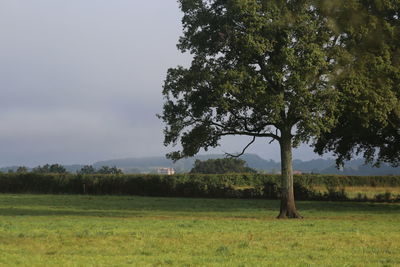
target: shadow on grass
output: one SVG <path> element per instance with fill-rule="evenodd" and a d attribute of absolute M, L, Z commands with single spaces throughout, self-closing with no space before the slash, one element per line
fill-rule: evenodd
<path fill-rule="evenodd" d="M 277 213 L 279 209 L 279 201 L 273 200 L 216 199 L 176 198 L 139 197 L 131 196 L 96 196 L 74 195 L 16 195 L 0 194 L 0 216 L 87 216 L 110 217 L 144 217 L 161 215 L 162 216 L 203 216 L 209 214 L 218 213 L 222 216 L 235 217 L 260 217 L 271 214 Z M 350 213 L 355 215 L 368 214 L 400 214 L 400 204 L 341 202 L 297 201 L 297 205 L 300 211 L 305 213 L 336 214 Z"/>
<path fill-rule="evenodd" d="M 52 209 L 35 209 L 13 208 L 0 208 L 0 216 L 68 216 L 91 217 L 119 217 L 123 218 L 128 217 L 147 217 L 144 212 L 130 211 L 119 211 L 93 210 L 80 210 L 56 209 L 58 210 Z"/>

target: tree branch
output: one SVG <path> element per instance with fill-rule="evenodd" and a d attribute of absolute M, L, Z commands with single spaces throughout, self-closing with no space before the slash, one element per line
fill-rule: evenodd
<path fill-rule="evenodd" d="M 259 132 L 263 130 L 261 129 L 268 127 L 268 126 L 272 126 L 276 127 L 276 125 L 274 123 L 270 122 L 263 123 L 263 126 L 258 127 L 258 129 L 252 128 L 254 129 L 250 129 L 247 122 L 247 118 L 246 116 L 242 117 L 238 116 L 236 113 L 231 110 L 229 110 L 230 114 L 237 120 L 235 121 L 243 121 L 243 128 L 248 132 Z"/>
<path fill-rule="evenodd" d="M 261 72 L 262 75 L 265 79 L 270 85 L 272 89 L 275 93 L 279 93 L 279 91 L 277 90 L 281 89 L 279 85 L 275 82 L 267 75 L 267 71 L 264 63 L 262 58 L 260 56 L 257 60 L 257 62 L 260 68 Z"/>
<path fill-rule="evenodd" d="M 276 134 L 265 132 L 260 132 L 263 130 L 258 130 L 254 129 L 254 130 L 249 129 L 246 127 L 245 131 L 239 131 L 232 127 L 227 126 L 220 123 L 217 123 L 213 121 L 207 121 L 199 119 L 194 119 L 190 122 L 195 122 L 209 124 L 216 127 L 221 132 L 218 136 L 235 135 L 243 135 L 261 137 L 269 137 L 280 141 L 280 137 Z M 273 123 L 269 125 L 276 127 Z M 269 126 L 268 124 L 264 127 Z"/>
<path fill-rule="evenodd" d="M 267 137 L 272 138 L 279 141 L 280 139 L 280 137 L 274 134 L 270 133 L 254 133 L 250 132 L 236 131 L 231 131 L 229 132 L 222 132 L 217 135 L 219 136 L 236 135 L 243 135 L 257 137 Z"/>
<path fill-rule="evenodd" d="M 224 154 L 228 157 L 237 158 L 243 155 L 248 148 L 255 142 L 256 138 L 256 136 L 253 136 L 253 137 L 252 141 L 248 144 L 246 146 L 242 151 L 241 153 L 234 155 L 235 154 L 226 153 Z"/>

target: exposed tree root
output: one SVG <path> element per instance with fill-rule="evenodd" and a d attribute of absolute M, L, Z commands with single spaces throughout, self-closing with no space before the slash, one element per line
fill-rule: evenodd
<path fill-rule="evenodd" d="M 284 210 L 285 211 L 281 211 L 279 215 L 278 214 L 277 219 L 302 219 L 303 217 L 296 211 L 291 211 L 291 212 Z"/>

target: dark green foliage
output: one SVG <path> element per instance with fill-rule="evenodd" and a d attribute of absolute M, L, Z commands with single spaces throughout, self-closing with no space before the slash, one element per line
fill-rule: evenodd
<path fill-rule="evenodd" d="M 186 174 L 169 176 L 165 175 L 107 175 L 97 174 L 91 175 L 65 174 L 13 173 L 8 174 L 2 173 L 0 177 L 0 193 L 37 193 L 70 194 L 117 195 L 129 195 L 175 197 L 201 197 L 224 198 L 258 198 L 277 199 L 281 196 L 278 184 L 280 175 L 242 174 L 222 174 L 218 175 Z M 343 188 L 347 186 L 400 186 L 400 176 L 364 177 L 353 176 L 311 175 L 300 175 L 295 177 L 294 188 L 296 196 L 299 200 L 348 200 Z M 396 201 L 395 196 L 377 195 L 375 201 Z M 326 186 L 328 192 L 324 194 L 315 191 L 312 186 Z M 357 200 L 362 201 L 368 200 L 360 195 Z"/>
<path fill-rule="evenodd" d="M 33 168 L 32 171 L 34 173 L 44 174 L 49 173 L 58 173 L 62 174 L 63 173 L 67 173 L 66 169 L 61 165 L 59 164 L 54 164 L 50 165 L 48 164 L 44 164 L 46 165 L 35 167 L 37 168 Z"/>
<path fill-rule="evenodd" d="M 123 174 L 122 170 L 117 168 L 116 166 L 111 167 L 107 166 L 103 166 L 99 169 L 97 170 L 91 165 L 86 165 L 80 169 L 77 173 L 80 174 Z"/>
<path fill-rule="evenodd" d="M 102 166 L 98 171 L 97 169 L 96 173 L 101 174 L 123 174 L 122 170 L 117 168 L 116 166 L 111 167 L 107 166 Z"/>
<path fill-rule="evenodd" d="M 247 166 L 245 161 L 241 159 L 235 158 L 226 158 L 222 159 L 211 159 L 204 161 L 196 160 L 193 168 L 190 173 L 214 174 L 235 173 L 255 173 L 255 170 Z"/>
<path fill-rule="evenodd" d="M 378 202 L 392 202 L 394 197 L 395 197 L 395 196 L 391 194 L 393 193 L 388 192 L 381 194 L 379 194 L 375 195 L 375 196 L 374 200 Z M 399 201 L 400 199 L 400 195 L 394 200 L 395 201 Z"/>
<path fill-rule="evenodd" d="M 344 0 L 332 5 L 325 1 L 306 0 L 302 1 L 260 0 L 178 0 L 183 16 L 182 22 L 183 34 L 178 43 L 178 48 L 182 53 L 189 52 L 193 55 L 190 67 L 186 68 L 180 66 L 169 69 L 165 80 L 163 93 L 165 101 L 161 118 L 166 123 L 164 144 L 175 146 L 180 142 L 180 150 L 167 154 L 169 158 L 176 160 L 195 155 L 202 149 L 207 150 L 219 146 L 223 137 L 230 135 L 250 136 L 252 141 L 244 148 L 243 152 L 258 138 L 269 138 L 279 143 L 281 151 L 281 180 L 282 200 L 279 218 L 301 218 L 295 207 L 293 191 L 292 148 L 320 137 L 321 133 L 328 133 L 337 123 L 343 96 L 335 84 L 347 70 L 345 66 L 354 64 L 354 59 L 346 38 L 352 33 L 335 26 L 333 22 L 341 15 L 353 10 L 346 5 Z M 381 102 L 373 93 L 366 101 Z M 353 39 L 353 47 L 357 46 L 361 40 Z M 357 99 L 359 103 L 365 101 L 356 95 L 352 99 Z M 356 86 L 356 89 L 363 90 L 363 86 Z"/>
<path fill-rule="evenodd" d="M 338 0 L 336 1 L 320 1 L 332 18 L 338 30 L 345 34 L 344 44 L 347 48 L 351 64 L 347 64 L 341 76 L 337 81 L 337 88 L 342 96 L 338 104 L 339 112 L 338 122 L 334 128 L 320 136 L 314 150 L 320 153 L 332 151 L 337 157 L 338 165 L 351 158 L 355 154 L 362 154 L 370 162 L 388 162 L 395 166 L 400 164 L 400 42 L 400 0 Z"/>
<path fill-rule="evenodd" d="M 347 195 L 343 186 L 339 187 L 328 185 L 326 186 L 327 190 L 327 193 L 324 194 L 324 197 L 328 200 L 335 201 L 346 200 L 348 199 Z"/>
<path fill-rule="evenodd" d="M 18 173 L 24 173 L 28 172 L 28 168 L 24 166 L 19 166 L 16 171 Z"/>
<path fill-rule="evenodd" d="M 91 165 L 87 165 L 83 166 L 79 171 L 76 172 L 79 174 L 95 174 L 96 172 L 95 168 Z"/>
<path fill-rule="evenodd" d="M 218 146 L 222 137 L 229 135 L 245 135 L 253 137 L 270 138 L 279 141 L 286 138 L 295 146 L 331 128 L 335 122 L 336 103 L 339 96 L 333 82 L 344 49 L 338 32 L 333 29 L 321 9 L 312 1 L 284 1 L 234 0 L 230 1 L 212 0 L 180 0 L 180 7 L 183 13 L 183 35 L 177 44 L 180 51 L 193 53 L 193 59 L 189 68 L 179 67 L 168 69 L 163 92 L 165 100 L 162 118 L 165 123 L 165 145 L 176 145 L 179 141 L 183 149 L 167 155 L 174 160 L 197 154 L 201 148 L 207 149 Z"/>

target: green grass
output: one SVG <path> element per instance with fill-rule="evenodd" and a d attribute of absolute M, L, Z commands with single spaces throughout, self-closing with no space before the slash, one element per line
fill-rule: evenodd
<path fill-rule="evenodd" d="M 297 202 L 298 206 L 305 220 L 275 220 L 279 205 L 278 201 L 255 200 L 189 199 L 116 196 L 24 195 L 2 194 L 0 198 L 0 266 L 130 266 L 271 266 L 400 266 L 400 204 L 387 204 L 324 202 Z"/>

